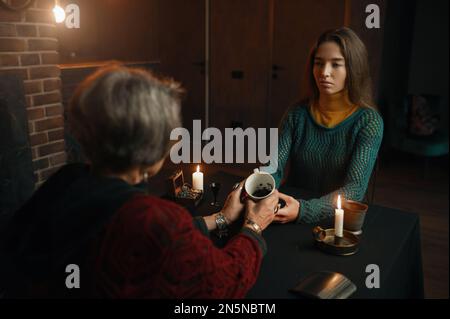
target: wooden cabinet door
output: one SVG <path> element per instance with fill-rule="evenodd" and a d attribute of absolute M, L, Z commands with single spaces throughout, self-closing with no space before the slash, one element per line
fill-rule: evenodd
<path fill-rule="evenodd" d="M 345 8 L 347 1 L 321 0 L 210 0 L 209 36 L 210 58 L 210 90 L 209 125 L 221 129 L 234 126 L 251 127 L 277 127 L 282 116 L 289 106 L 299 99 L 308 52 L 315 39 L 326 29 L 339 27 L 344 24 Z M 206 15 L 205 10 L 206 0 L 159 0 L 158 5 L 159 48 L 162 71 L 180 81 L 187 90 L 187 96 L 183 104 L 184 127 L 191 128 L 193 119 L 202 119 L 205 125 L 205 80 L 204 76 Z"/>
<path fill-rule="evenodd" d="M 186 91 L 186 95 L 182 104 L 183 126 L 190 130 L 192 126 L 193 119 L 201 119 L 204 124 L 205 104 L 205 25 L 205 0 L 158 0 L 159 51 L 160 49 L 161 72 L 181 82 Z"/>
<path fill-rule="evenodd" d="M 345 1 L 327 0 L 274 0 L 274 9 L 273 48 L 273 66 L 271 78 L 269 119 L 271 127 L 277 127 L 285 111 L 298 100 L 303 92 L 300 91 L 303 82 L 307 57 L 310 49 L 314 42 L 322 32 L 328 29 L 343 26 L 345 11 Z"/>
<path fill-rule="evenodd" d="M 211 55 L 211 103 L 210 110 L 211 126 L 220 128 L 236 126 L 251 127 L 266 127 L 267 93 L 269 76 L 268 71 L 270 67 L 268 36 L 269 32 L 269 25 L 268 21 L 269 13 L 269 0 L 211 0 L 211 15 L 210 19 L 211 31 L 210 37 Z"/>

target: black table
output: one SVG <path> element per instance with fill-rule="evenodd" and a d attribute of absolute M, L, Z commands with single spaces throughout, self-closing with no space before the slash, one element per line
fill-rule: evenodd
<path fill-rule="evenodd" d="M 247 298 L 299 298 L 287 290 L 293 287 L 308 274 L 318 271 L 332 271 L 341 273 L 348 277 L 357 287 L 357 291 L 350 297 L 355 298 L 424 298 L 419 219 L 417 215 L 379 206 L 370 206 L 364 223 L 359 250 L 356 254 L 349 256 L 334 256 L 321 251 L 315 247 L 312 235 L 312 230 L 315 225 L 289 224 L 282 225 L 273 224 L 264 231 L 263 235 L 267 243 L 268 252 L 263 260 L 259 276 L 257 282 L 248 294 Z M 218 210 L 209 205 L 213 198 L 211 192 L 206 186 L 212 181 L 220 182 L 222 186 L 219 195 L 219 200 L 222 205 L 234 182 L 240 181 L 240 177 L 221 172 L 210 177 L 205 176 L 205 192 L 202 204 L 192 213 L 196 215 L 206 215 Z M 380 288 L 368 289 L 365 284 L 367 276 L 366 267 L 371 264 L 376 264 L 380 270 Z M 286 188 L 280 190 L 297 198 L 307 198 L 312 196 L 294 188 Z M 332 221 L 325 221 L 320 225 L 325 227 Z"/>

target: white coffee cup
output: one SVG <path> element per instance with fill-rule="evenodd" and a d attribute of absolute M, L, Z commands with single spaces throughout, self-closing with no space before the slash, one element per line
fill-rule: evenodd
<path fill-rule="evenodd" d="M 241 195 L 241 200 L 243 201 L 248 197 L 254 200 L 254 201 L 258 201 L 268 197 L 273 194 L 275 190 L 275 186 L 276 186 L 274 178 L 268 173 L 259 171 L 259 169 L 255 169 L 253 174 L 250 175 L 246 180 L 244 184 L 244 188 Z"/>

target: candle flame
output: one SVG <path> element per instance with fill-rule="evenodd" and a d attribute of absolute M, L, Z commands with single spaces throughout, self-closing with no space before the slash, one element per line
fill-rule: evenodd
<path fill-rule="evenodd" d="M 200 171 L 199 164 L 197 167 L 197 172 L 199 172 Z"/>
<path fill-rule="evenodd" d="M 58 23 L 62 23 L 65 19 L 66 15 L 64 9 L 59 6 L 60 5 L 55 5 L 55 7 L 53 9 L 53 13 L 55 17 L 55 21 Z"/>
<path fill-rule="evenodd" d="M 340 209 L 341 209 L 341 197 L 342 196 L 338 195 L 337 204 L 337 208 Z"/>

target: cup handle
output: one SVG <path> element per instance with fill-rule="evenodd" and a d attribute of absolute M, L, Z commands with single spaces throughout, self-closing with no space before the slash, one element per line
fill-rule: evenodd
<path fill-rule="evenodd" d="M 316 226 L 313 230 L 313 237 L 318 241 L 322 242 L 326 236 L 326 234 L 325 230 L 320 227 L 321 226 Z"/>

